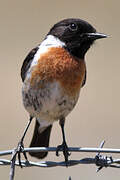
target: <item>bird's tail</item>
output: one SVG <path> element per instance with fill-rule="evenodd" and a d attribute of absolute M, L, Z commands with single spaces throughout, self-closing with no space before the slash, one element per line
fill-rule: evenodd
<path fill-rule="evenodd" d="M 30 147 L 47 147 L 49 146 L 49 142 L 50 136 L 52 125 L 50 125 L 47 127 L 46 127 L 44 131 L 40 132 L 39 129 L 40 125 L 37 121 L 36 119 L 36 123 L 35 125 L 33 137 L 31 142 Z M 43 157 L 47 156 L 48 152 L 29 152 L 30 155 L 40 159 L 45 158 Z"/>

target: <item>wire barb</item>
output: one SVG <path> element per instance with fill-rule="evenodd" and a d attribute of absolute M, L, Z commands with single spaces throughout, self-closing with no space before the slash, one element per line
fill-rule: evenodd
<path fill-rule="evenodd" d="M 107 167 L 107 157 L 104 157 L 100 155 L 100 152 L 98 152 L 95 157 L 95 162 L 97 166 L 99 166 L 96 171 L 97 172 L 99 172 L 103 167 Z M 104 144 L 105 144 L 105 140 L 103 140 L 100 145 L 99 148 L 103 148 Z"/>
<path fill-rule="evenodd" d="M 110 163 L 113 163 L 113 161 L 112 157 L 109 157 L 100 155 L 100 152 L 98 152 L 95 157 L 95 162 L 96 166 L 99 166 L 96 171 L 97 172 L 98 172 L 104 167 L 108 167 Z M 99 148 L 103 148 L 103 147 L 105 143 L 105 141 L 102 141 L 99 147 Z"/>

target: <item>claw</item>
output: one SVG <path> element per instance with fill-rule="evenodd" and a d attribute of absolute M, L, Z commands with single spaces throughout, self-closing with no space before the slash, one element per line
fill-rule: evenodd
<path fill-rule="evenodd" d="M 61 145 L 57 146 L 56 155 L 57 156 L 59 156 L 59 151 L 61 151 L 62 149 L 63 153 L 65 160 L 66 166 L 68 166 L 68 156 L 70 156 L 70 154 L 68 150 L 68 147 L 66 142 L 64 128 L 65 119 L 66 118 L 62 117 L 59 122 L 60 125 L 62 130 L 63 142 Z"/>
<path fill-rule="evenodd" d="M 20 167 L 22 168 L 21 159 L 21 153 L 23 153 L 24 157 L 26 160 L 27 162 L 27 159 L 28 161 L 27 156 L 25 152 L 23 152 L 24 148 L 24 146 L 23 142 L 19 142 L 18 145 L 18 150 L 17 148 L 18 155 L 18 159 Z"/>
<path fill-rule="evenodd" d="M 62 146 L 63 145 L 59 145 L 58 147 L 57 145 L 56 156 L 59 156 L 59 151 L 61 150 Z"/>
<path fill-rule="evenodd" d="M 24 148 L 24 146 L 23 142 L 19 142 L 17 148 L 16 147 L 15 153 L 12 158 L 11 160 L 12 162 L 14 158 L 17 154 L 18 155 L 18 159 L 19 165 L 22 169 L 21 158 L 21 153 L 23 153 L 24 157 L 26 160 L 27 162 L 28 160 L 26 153 L 27 152 L 23 152 Z"/>
<path fill-rule="evenodd" d="M 71 153 L 69 153 L 67 144 L 65 143 L 60 144 L 62 145 L 57 146 L 56 155 L 57 156 L 59 156 L 59 151 L 62 150 L 63 151 L 64 159 L 65 157 L 66 167 L 68 164 L 68 157 L 69 157 Z"/>
<path fill-rule="evenodd" d="M 16 148 L 12 158 L 11 160 L 13 163 L 14 159 L 16 159 L 17 154 L 18 156 L 19 167 L 20 166 L 22 169 L 21 158 L 21 153 L 23 153 L 24 157 L 26 160 L 27 162 L 28 160 L 26 153 L 27 152 L 22 151 L 24 150 L 24 146 L 23 141 L 27 132 L 28 129 L 32 121 L 33 117 L 31 115 L 28 123 L 25 129 L 22 137 L 19 143 L 18 144 L 17 148 Z"/>

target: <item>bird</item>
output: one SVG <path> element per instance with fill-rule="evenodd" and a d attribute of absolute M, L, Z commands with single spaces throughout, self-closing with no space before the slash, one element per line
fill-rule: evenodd
<path fill-rule="evenodd" d="M 91 24 L 84 20 L 77 18 L 68 18 L 60 21 L 53 25 L 41 43 L 30 51 L 26 57 L 21 68 L 21 76 L 23 84 L 22 87 L 22 96 L 23 104 L 30 117 L 28 125 L 24 132 L 24 134 L 21 139 L 20 144 L 23 147 L 23 140 L 30 124 L 33 118 L 35 118 L 35 124 L 33 136 L 29 147 L 49 147 L 49 143 L 51 131 L 54 122 L 59 121 L 60 126 L 62 131 L 63 143 L 57 146 L 56 155 L 58 156 L 61 149 L 63 153 L 66 164 L 68 162 L 68 158 L 70 154 L 68 146 L 66 140 L 64 127 L 66 118 L 69 114 L 74 108 L 78 101 L 81 89 L 86 83 L 87 73 L 86 67 L 85 56 L 87 52 L 96 40 L 108 37 L 105 34 L 97 32 L 95 28 Z M 39 159 L 41 159 L 47 156 L 48 152 L 30 152 L 30 155 Z"/>

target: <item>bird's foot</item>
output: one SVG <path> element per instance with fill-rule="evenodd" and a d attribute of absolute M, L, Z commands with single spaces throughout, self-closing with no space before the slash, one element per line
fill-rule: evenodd
<path fill-rule="evenodd" d="M 22 141 L 21 140 L 18 144 L 17 149 L 16 147 L 15 152 L 11 160 L 12 161 L 15 157 L 16 156 L 18 155 L 18 159 L 19 165 L 22 169 L 21 158 L 21 153 L 23 153 L 25 160 L 28 161 L 28 159 L 26 154 L 27 153 L 23 151 L 24 149 L 24 145 Z"/>
<path fill-rule="evenodd" d="M 68 157 L 69 157 L 71 153 L 68 151 L 68 147 L 66 143 L 67 142 L 63 142 L 62 144 L 57 146 L 56 155 L 57 156 L 59 156 L 59 151 L 62 150 L 63 152 L 63 153 L 65 160 L 66 166 L 68 166 Z"/>

